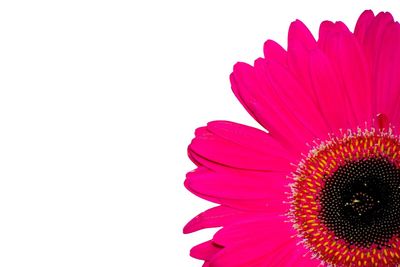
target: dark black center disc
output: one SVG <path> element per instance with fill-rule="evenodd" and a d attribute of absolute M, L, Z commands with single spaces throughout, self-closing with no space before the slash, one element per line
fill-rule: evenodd
<path fill-rule="evenodd" d="M 379 248 L 385 246 L 388 241 L 394 236 L 400 234 L 400 170 L 385 158 L 371 158 L 362 160 L 350 162 L 341 167 L 331 176 L 326 178 L 326 183 L 322 191 L 320 199 L 321 208 L 320 219 L 326 226 L 329 229 L 334 232 L 336 237 L 344 240 L 351 245 L 362 247 L 370 247 L 375 243 Z"/>

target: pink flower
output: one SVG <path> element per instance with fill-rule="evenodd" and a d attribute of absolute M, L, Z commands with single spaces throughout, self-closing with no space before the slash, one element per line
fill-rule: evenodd
<path fill-rule="evenodd" d="M 317 42 L 302 22 L 294 21 L 289 28 L 287 51 L 270 39 L 264 44 L 264 58 L 257 59 L 253 66 L 237 62 L 231 75 L 232 89 L 243 106 L 269 133 L 233 122 L 214 121 L 196 130 L 195 137 L 188 149 L 189 158 L 199 167 L 187 175 L 185 185 L 193 194 L 219 205 L 198 215 L 185 226 L 184 232 L 189 233 L 209 227 L 222 227 L 210 240 L 191 249 L 191 256 L 203 260 L 206 267 L 327 266 L 396 266 L 400 264 L 400 130 L 400 26 L 389 13 L 381 13 L 376 16 L 370 11 L 365 11 L 360 17 L 353 33 L 341 22 L 334 23 L 326 21 L 321 24 Z"/>

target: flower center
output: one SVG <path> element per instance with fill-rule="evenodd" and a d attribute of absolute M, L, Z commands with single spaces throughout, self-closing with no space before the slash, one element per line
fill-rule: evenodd
<path fill-rule="evenodd" d="M 393 235 L 400 234 L 400 170 L 386 159 L 382 158 L 371 158 L 350 162 L 338 169 L 326 182 L 324 188 L 322 189 L 320 202 L 321 206 L 320 219 L 327 227 L 335 233 L 336 237 L 346 240 L 349 244 L 353 244 L 359 247 L 369 247 L 373 244 L 383 247 Z"/>
<path fill-rule="evenodd" d="M 351 132 L 340 137 L 335 137 L 317 146 L 302 160 L 293 176 L 292 192 L 290 216 L 299 234 L 303 239 L 306 246 L 318 257 L 329 264 L 335 266 L 383 266 L 400 264 L 400 137 L 393 135 L 391 131 L 360 130 L 356 133 Z"/>

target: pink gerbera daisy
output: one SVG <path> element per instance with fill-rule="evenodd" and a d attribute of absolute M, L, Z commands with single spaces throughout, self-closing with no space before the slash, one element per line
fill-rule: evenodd
<path fill-rule="evenodd" d="M 197 165 L 197 169 L 187 174 L 185 185 L 194 195 L 219 204 L 195 217 L 184 228 L 185 234 L 209 227 L 222 227 L 210 240 L 191 249 L 191 256 L 205 261 L 205 267 L 325 266 L 400 266 L 400 30 L 400 26 L 389 13 L 380 13 L 376 16 L 370 11 L 365 11 L 360 17 L 353 33 L 341 22 L 322 22 L 317 42 L 302 22 L 296 21 L 290 25 L 287 51 L 273 41 L 266 41 L 264 48 L 264 58 L 257 59 L 253 66 L 237 62 L 231 75 L 232 89 L 244 107 L 268 132 L 232 122 L 215 121 L 196 130 L 195 136 L 188 149 L 190 159 Z"/>

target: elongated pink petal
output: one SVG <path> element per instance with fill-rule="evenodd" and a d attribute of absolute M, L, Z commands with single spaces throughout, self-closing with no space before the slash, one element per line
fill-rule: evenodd
<path fill-rule="evenodd" d="M 389 117 L 389 121 L 397 126 L 400 124 L 399 102 L 400 100 L 400 77 L 399 73 L 400 67 L 400 27 L 399 23 L 394 23 L 394 22 L 388 25 L 382 35 L 382 39 L 381 52 L 376 63 L 375 80 L 377 95 L 377 112 L 380 113 L 385 114 Z"/>
<path fill-rule="evenodd" d="M 380 71 L 379 68 L 379 58 L 381 54 L 382 50 L 382 46 L 383 36 L 386 29 L 389 25 L 393 23 L 393 17 L 388 13 L 379 13 L 369 24 L 366 30 L 365 37 L 361 45 L 363 49 L 365 56 L 367 64 L 371 77 L 370 81 L 372 89 L 372 100 L 371 98 L 372 106 L 372 110 L 373 114 L 381 113 L 382 107 L 386 103 L 382 103 L 382 97 L 386 92 L 385 88 L 380 88 L 379 85 L 380 81 L 379 75 L 375 74 Z M 383 93 L 379 91 L 383 89 Z"/>
<path fill-rule="evenodd" d="M 288 58 L 287 53 L 279 44 L 272 40 L 267 40 L 264 45 L 264 57 L 273 60 L 286 67 L 288 66 Z"/>
<path fill-rule="evenodd" d="M 356 38 L 361 45 L 364 44 L 366 38 L 367 30 L 370 26 L 370 25 L 374 18 L 375 17 L 373 12 L 370 10 L 365 10 L 360 16 L 357 22 L 355 27 L 354 34 Z"/>
<path fill-rule="evenodd" d="M 207 241 L 196 246 L 191 249 L 190 254 L 191 257 L 203 260 L 208 261 L 217 253 L 223 248 L 217 245 L 212 241 L 210 240 L 211 241 Z"/>
<path fill-rule="evenodd" d="M 283 212 L 270 211 L 266 211 L 261 213 L 257 212 L 252 212 L 236 209 L 229 207 L 220 205 L 220 206 L 214 207 L 206 211 L 201 213 L 195 217 L 184 227 L 183 232 L 188 233 L 194 232 L 205 228 L 225 226 L 235 223 L 258 219 L 266 218 L 272 214 L 280 214 Z"/>
<path fill-rule="evenodd" d="M 306 251 L 296 243 L 300 240 L 292 236 L 295 232 L 289 223 L 284 222 L 285 217 L 271 217 L 263 221 L 256 221 L 233 225 L 222 229 L 214 236 L 213 241 L 224 246 L 224 248 L 210 259 L 210 265 L 215 267 L 222 266 L 242 267 L 247 266 L 265 266 L 266 262 L 270 266 L 278 267 L 279 266 L 289 266 L 295 263 L 304 265 L 292 265 L 293 266 L 318 266 L 319 260 L 312 260 L 309 255 L 301 254 Z M 229 255 L 236 255 L 233 258 Z"/>
<path fill-rule="evenodd" d="M 367 63 L 360 45 L 354 36 L 343 23 L 339 22 L 335 23 L 329 22 L 323 22 L 320 28 L 318 45 L 326 56 L 326 61 L 330 65 L 333 72 L 327 70 L 327 73 L 332 73 L 331 78 L 325 85 L 323 92 L 328 94 L 329 101 L 322 99 L 321 107 L 330 107 L 329 103 L 336 105 L 340 105 L 340 109 L 337 109 L 337 113 L 326 117 L 330 120 L 329 121 L 346 118 L 341 124 L 343 125 L 334 125 L 337 127 L 352 129 L 365 125 L 366 122 L 370 123 L 372 116 L 372 94 Z M 336 88 L 326 88 L 327 83 L 335 83 Z M 317 65 L 310 73 L 314 73 L 318 69 Z M 323 69 L 318 73 L 324 73 Z"/>
<path fill-rule="evenodd" d="M 283 212 L 288 209 L 287 205 L 283 203 L 287 199 L 285 192 L 289 190 L 288 186 L 288 180 L 281 177 L 275 177 L 273 173 L 265 173 L 249 177 L 232 173 L 217 173 L 201 168 L 189 173 L 185 181 L 186 188 L 195 194 L 203 198 L 222 204 L 227 204 L 232 207 L 230 200 L 237 200 L 242 208 L 246 207 L 250 209 L 277 211 Z"/>
<path fill-rule="evenodd" d="M 318 100 L 321 106 L 321 111 L 329 121 L 330 130 L 326 132 L 334 133 L 341 129 L 349 129 L 351 125 L 348 109 L 349 105 L 346 101 L 346 96 L 344 91 L 338 83 L 338 79 L 329 60 L 320 50 L 317 49 L 310 53 L 310 76 L 317 95 Z"/>
<path fill-rule="evenodd" d="M 224 206 L 220 206 L 214 207 L 203 212 L 198 215 L 191 220 L 186 225 L 183 230 L 184 233 L 189 233 L 194 232 L 201 229 L 212 227 L 218 227 L 230 222 L 235 222 L 240 216 L 244 214 L 248 214 L 248 212 L 244 212 L 239 210 Z"/>
<path fill-rule="evenodd" d="M 188 149 L 188 153 L 195 163 L 204 164 L 212 169 L 217 165 L 235 169 L 262 171 L 277 171 L 286 172 L 290 171 L 290 161 L 295 159 L 273 139 L 268 134 L 256 129 L 246 126 L 229 122 L 218 121 L 209 123 L 207 127 L 199 128 L 196 132 L 196 136 L 192 141 Z"/>
<path fill-rule="evenodd" d="M 289 28 L 288 37 L 288 48 L 290 51 L 292 43 L 299 43 L 305 48 L 309 50 L 316 48 L 316 41 L 309 29 L 305 26 L 303 22 L 299 20 L 295 20 L 297 21 L 292 22 Z"/>
<path fill-rule="evenodd" d="M 393 23 L 394 19 L 390 13 L 385 13 L 381 12 L 370 22 L 365 32 L 365 37 L 362 42 L 362 46 L 365 52 L 366 60 L 367 58 L 367 63 L 373 71 L 375 67 L 375 63 L 378 57 L 381 52 L 381 47 L 383 39 L 382 37 L 387 26 Z"/>
<path fill-rule="evenodd" d="M 232 88 L 235 94 L 241 102 L 255 119 L 268 130 L 272 137 L 276 139 L 285 146 L 288 146 L 298 153 L 304 151 L 305 147 L 304 143 L 312 138 L 310 131 L 306 128 L 301 123 L 296 117 L 279 99 L 276 95 L 267 94 L 271 91 L 270 85 L 260 78 L 255 71 L 259 70 L 243 63 L 238 63 L 234 66 L 234 70 L 231 76 L 231 82 Z M 292 138 L 296 135 L 296 141 Z"/>
<path fill-rule="evenodd" d="M 288 160 L 294 160 L 298 156 L 293 154 L 291 150 L 287 148 L 285 148 L 268 134 L 265 132 L 258 129 L 237 123 L 226 121 L 212 121 L 207 124 L 207 129 L 212 133 L 226 140 L 236 144 L 262 153 L 269 156 L 274 157 L 278 156 L 284 158 Z"/>
<path fill-rule="evenodd" d="M 270 60 L 257 60 L 255 63 L 256 74 L 267 84 L 266 88 L 271 88 L 266 92 L 270 95 L 275 94 L 281 104 L 281 108 L 284 107 L 288 110 L 299 124 L 310 133 L 310 139 L 304 141 L 310 141 L 319 137 L 325 137 L 326 133 L 328 129 L 322 116 L 317 107 L 314 103 L 311 96 L 307 94 L 307 93 L 301 85 L 289 71 L 277 62 Z"/>
<path fill-rule="evenodd" d="M 260 242 L 256 244 L 252 243 L 242 243 L 225 248 L 213 256 L 210 260 L 210 266 L 215 267 L 265 267 L 267 262 L 269 267 L 290 267 L 294 266 L 311 267 L 324 266 L 320 260 L 312 258 L 310 253 L 301 248 L 295 243 L 294 239 L 290 240 L 282 238 L 277 242 L 272 243 L 270 242 Z M 231 256 L 235 254 L 235 258 Z"/>
<path fill-rule="evenodd" d="M 309 73 L 309 52 L 316 48 L 317 44 L 314 38 L 311 33 L 307 28 L 300 20 L 295 20 L 297 21 L 292 22 L 289 29 L 288 38 L 288 63 L 289 69 L 293 75 L 302 86 L 305 94 L 309 96 L 313 101 L 314 105 L 320 110 L 320 106 L 317 100 L 316 93 L 313 88 Z"/>

